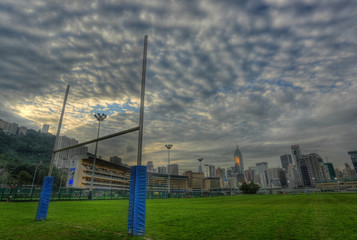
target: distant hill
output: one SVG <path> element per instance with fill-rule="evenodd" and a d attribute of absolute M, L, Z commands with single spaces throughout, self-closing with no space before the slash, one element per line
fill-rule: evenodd
<path fill-rule="evenodd" d="M 35 169 L 35 166 L 42 162 L 38 169 L 35 184 L 37 185 L 42 184 L 43 177 L 47 175 L 55 140 L 55 136 L 50 134 L 43 134 L 31 129 L 27 131 L 27 134 L 23 136 L 15 135 L 5 135 L 0 128 L 0 183 L 4 183 L 8 186 L 16 184 L 16 186 L 27 185 L 31 184 Z M 58 187 L 60 180 L 60 176 L 61 174 L 57 168 L 54 168 L 53 174 L 55 177 L 55 181 L 54 185 Z"/>
<path fill-rule="evenodd" d="M 2 130 L 0 130 L 0 166 L 9 161 L 16 159 L 18 162 L 32 164 L 37 163 L 41 161 L 49 164 L 55 141 L 55 136 L 50 134 L 43 134 L 30 129 L 28 130 L 26 135 L 22 136 L 14 135 L 8 135 L 4 134 Z"/>

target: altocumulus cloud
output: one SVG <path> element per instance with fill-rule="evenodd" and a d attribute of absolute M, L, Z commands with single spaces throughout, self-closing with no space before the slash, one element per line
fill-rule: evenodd
<path fill-rule="evenodd" d="M 268 161 L 271 166 L 279 165 L 279 155 L 290 151 L 290 145 L 299 143 L 304 153 L 317 152 L 339 166 L 348 161 L 347 151 L 356 149 L 357 135 L 357 121 L 356 42 L 357 3 L 353 1 L 169 1 L 5 1 L 0 1 L 0 117 L 5 120 L 19 123 L 37 129 L 44 123 L 49 123 L 54 134 L 66 85 L 70 83 L 71 89 L 62 133 L 82 141 L 92 139 L 95 135 L 97 124 L 91 115 L 98 111 L 106 112 L 109 116 L 103 123 L 101 135 L 137 126 L 140 89 L 143 35 L 149 36 L 144 145 L 144 162 L 151 160 L 156 166 L 166 164 L 165 143 L 173 143 L 172 160 L 180 164 L 182 169 L 196 169 L 198 156 L 204 156 L 206 163 L 227 167 L 232 165 L 234 148 L 237 140 L 243 153 L 246 167 L 260 161 Z M 101 143 L 99 152 L 102 156 L 119 155 L 129 164 L 135 163 L 137 134 L 130 135 Z"/>

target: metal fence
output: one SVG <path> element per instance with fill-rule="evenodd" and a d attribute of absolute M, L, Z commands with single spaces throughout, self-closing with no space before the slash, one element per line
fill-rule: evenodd
<path fill-rule="evenodd" d="M 32 190 L 28 188 L 0 188 L 0 201 L 38 201 L 40 198 L 41 189 L 36 188 Z M 76 200 L 88 200 L 89 190 L 87 189 L 63 188 L 53 188 L 51 196 L 51 201 Z M 93 200 L 129 199 L 129 194 L 128 190 L 93 189 Z"/>
<path fill-rule="evenodd" d="M 168 194 L 167 191 L 151 191 L 147 190 L 147 199 L 155 199 L 178 198 L 189 198 L 208 197 L 223 196 L 238 195 L 242 194 L 240 190 L 225 191 L 197 192 L 173 191 Z M 30 188 L 0 188 L 0 201 L 39 201 L 40 197 L 41 189 L 37 188 L 32 189 Z M 52 188 L 51 201 L 65 201 L 84 200 L 88 200 L 89 189 L 71 188 Z M 121 190 L 115 189 L 93 189 L 93 200 L 112 200 L 129 199 L 129 191 L 126 189 Z M 270 189 L 260 189 L 257 194 L 261 195 L 270 194 L 308 194 L 312 193 L 325 192 L 320 189 L 313 188 L 311 189 Z M 356 188 L 354 191 L 342 191 L 345 192 L 356 192 Z M 334 190 L 334 192 L 342 192 L 340 191 Z"/>
<path fill-rule="evenodd" d="M 41 189 L 37 188 L 32 189 L 30 188 L 0 188 L 0 201 L 39 201 L 40 197 Z M 147 199 L 155 199 L 178 198 L 186 198 L 209 197 L 229 195 L 222 192 L 196 192 L 174 191 L 169 193 L 169 194 L 165 191 L 147 191 Z M 51 201 L 63 201 L 84 200 L 88 200 L 89 189 L 63 188 L 53 188 L 51 195 Z M 93 200 L 110 200 L 129 199 L 129 191 L 126 189 L 121 190 L 99 189 L 93 189 Z"/>

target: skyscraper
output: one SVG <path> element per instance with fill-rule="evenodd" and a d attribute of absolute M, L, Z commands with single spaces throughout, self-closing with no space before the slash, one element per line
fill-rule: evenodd
<path fill-rule="evenodd" d="M 300 185 L 301 184 L 306 187 L 311 187 L 311 174 L 309 171 L 309 169 L 307 163 L 307 156 L 302 155 L 297 161 L 297 165 L 299 174 L 300 174 L 301 178 L 302 181 L 298 184 Z"/>
<path fill-rule="evenodd" d="M 281 155 L 280 157 L 282 165 L 282 166 L 285 170 L 287 173 L 288 167 L 289 164 L 293 164 L 292 157 L 290 154 L 283 154 L 285 155 Z"/>
<path fill-rule="evenodd" d="M 266 188 L 268 185 L 268 176 L 267 172 L 268 168 L 268 163 L 266 162 L 259 162 L 261 163 L 256 163 L 255 170 L 254 178 L 254 182 L 258 184 L 263 188 Z"/>
<path fill-rule="evenodd" d="M 216 173 L 215 166 L 213 165 L 208 165 L 209 173 L 209 177 L 212 177 L 210 178 L 215 177 L 216 177 Z"/>
<path fill-rule="evenodd" d="M 299 177 L 299 173 L 296 165 L 292 164 L 291 164 L 289 165 L 288 166 L 287 173 L 286 173 L 288 184 L 289 187 L 292 188 L 298 187 L 300 179 Z"/>
<path fill-rule="evenodd" d="M 325 180 L 324 174 L 323 170 L 321 166 L 324 166 L 322 160 L 322 159 L 319 154 L 313 153 L 311 153 L 307 155 L 303 158 L 306 160 L 306 164 L 308 169 L 310 180 L 310 181 L 314 186 L 316 181 L 320 181 Z"/>
<path fill-rule="evenodd" d="M 224 168 L 217 168 L 216 171 L 216 177 L 223 178 L 221 179 L 226 179 L 226 175 L 225 170 Z"/>
<path fill-rule="evenodd" d="M 334 168 L 333 164 L 328 162 L 329 163 L 324 163 L 325 166 L 327 166 L 329 172 L 330 178 L 331 179 L 335 179 L 336 177 L 335 169 Z"/>
<path fill-rule="evenodd" d="M 354 169 L 354 170 L 356 173 L 357 175 L 357 151 L 351 151 L 347 153 L 350 155 L 351 159 Z"/>
<path fill-rule="evenodd" d="M 348 163 L 345 163 L 345 169 L 343 169 L 343 173 L 344 177 L 349 178 L 356 178 L 357 176 L 356 177 L 356 172 L 352 169 Z"/>
<path fill-rule="evenodd" d="M 237 148 L 234 153 L 234 157 L 235 167 L 236 173 L 241 174 L 245 173 L 244 172 L 243 157 L 241 151 L 239 149 L 237 144 Z"/>
<path fill-rule="evenodd" d="M 294 160 L 294 162 L 296 165 L 298 161 L 302 156 L 301 150 L 299 146 L 300 145 L 291 145 L 291 149 Z"/>

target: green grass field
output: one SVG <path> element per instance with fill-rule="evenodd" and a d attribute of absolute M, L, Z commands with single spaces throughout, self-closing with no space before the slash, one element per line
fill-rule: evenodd
<path fill-rule="evenodd" d="M 284 195 L 263 195 L 204 198 L 147 200 L 146 231 L 146 239 L 287 239 L 357 239 L 357 194 L 336 194 Z M 37 208 L 37 202 L 0 203 L 0 239 L 145 239 L 138 237 L 131 237 L 126 234 L 127 222 L 128 200 L 105 200 L 101 201 L 83 201 L 51 202 L 46 221 L 34 221 Z"/>

